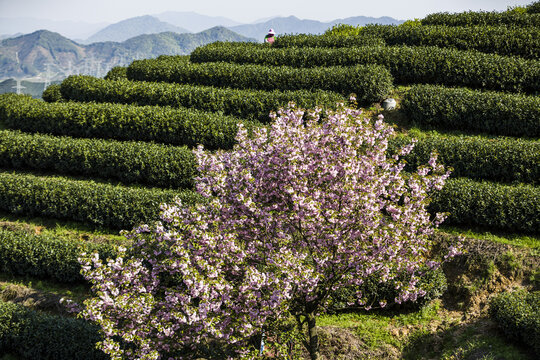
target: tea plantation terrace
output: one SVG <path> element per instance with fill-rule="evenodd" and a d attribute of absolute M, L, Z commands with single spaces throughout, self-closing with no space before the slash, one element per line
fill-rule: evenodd
<path fill-rule="evenodd" d="M 338 102 L 349 103 L 349 95 L 355 92 L 358 104 L 368 107 L 396 93 L 396 85 L 402 85 L 398 122 L 401 132 L 389 146 L 393 150 L 417 137 L 415 149 L 407 158 L 409 172 L 427 161 L 435 148 L 442 163 L 455 169 L 443 190 L 435 195 L 429 211 L 451 213 L 445 224 L 474 228 L 483 227 L 503 232 L 537 236 L 540 232 L 540 143 L 538 139 L 540 124 L 540 66 L 537 41 L 527 44 L 526 39 L 537 36 L 538 13 L 529 17 L 508 17 L 524 24 L 506 32 L 499 22 L 441 15 L 427 16 L 418 27 L 390 27 L 340 28 L 321 36 L 302 35 L 278 37 L 273 46 L 245 43 L 216 43 L 196 49 L 189 58 L 171 56 L 135 61 L 125 69 L 113 69 L 106 79 L 74 75 L 43 93 L 47 102 L 13 94 L 0 95 L 0 209 L 11 214 L 70 220 L 83 224 L 120 230 L 156 220 L 160 203 L 172 203 L 177 196 L 187 205 L 203 201 L 192 188 L 198 170 L 191 149 L 200 144 L 211 150 L 231 150 L 240 122 L 250 131 L 270 123 L 268 114 L 293 102 L 303 108 L 334 108 Z M 43 313 L 0 301 L 0 350 L 32 359 L 70 358 L 101 359 L 105 356 L 92 347 L 99 337 L 96 328 L 81 320 Z M 96 250 L 104 257 L 116 255 L 115 246 L 88 242 L 72 243 L 57 239 L 18 231 L 0 230 L 0 266 L 1 272 L 75 284 L 81 282 L 77 254 Z M 87 335 L 71 338 L 71 331 Z M 511 40 L 511 47 L 501 45 Z"/>

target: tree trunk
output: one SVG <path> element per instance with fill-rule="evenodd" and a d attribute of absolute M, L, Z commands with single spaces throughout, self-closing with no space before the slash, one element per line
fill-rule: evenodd
<path fill-rule="evenodd" d="M 311 313 L 307 315 L 307 320 L 309 340 L 309 349 L 311 360 L 320 360 L 318 333 L 316 327 L 316 318 L 315 313 Z"/>

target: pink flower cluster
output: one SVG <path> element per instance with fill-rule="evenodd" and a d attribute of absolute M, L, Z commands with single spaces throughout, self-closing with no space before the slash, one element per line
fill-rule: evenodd
<path fill-rule="evenodd" d="M 401 295 L 396 301 L 415 300 L 423 291 L 416 287 L 418 269 L 428 262 L 429 236 L 445 216 L 439 215 L 432 219 L 426 209 L 429 192 L 442 186 L 448 176 L 433 156 L 428 165 L 411 174 L 403 173 L 404 163 L 399 158 L 412 150 L 412 143 L 394 156 L 387 154 L 388 140 L 395 131 L 381 119 L 371 120 L 363 117 L 360 110 L 342 107 L 321 119 L 319 109 L 307 112 L 291 105 L 277 114 L 270 128 L 258 128 L 251 137 L 241 125 L 233 151 L 210 153 L 199 147 L 196 151 L 200 174 L 196 181 L 198 191 L 207 201 L 190 209 L 179 203 L 162 205 L 161 222 L 140 227 L 127 235 L 134 240 L 130 254 L 105 262 L 95 256 L 83 259 L 84 275 L 93 285 L 96 296 L 85 303 L 84 316 L 101 325 L 106 338 L 100 347 L 114 359 L 147 359 L 190 358 L 190 350 L 205 342 L 216 341 L 230 345 L 246 358 L 254 356 L 256 349 L 249 344 L 250 338 L 265 329 L 267 346 L 272 346 L 271 324 L 290 316 L 307 316 L 322 311 L 332 292 L 345 286 L 360 285 L 367 276 L 375 273 L 384 282 L 404 272 L 411 273 L 411 282 L 400 284 Z"/>

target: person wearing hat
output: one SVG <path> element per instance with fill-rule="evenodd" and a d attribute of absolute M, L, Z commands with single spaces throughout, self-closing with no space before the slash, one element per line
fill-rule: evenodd
<path fill-rule="evenodd" d="M 274 38 L 275 33 L 273 29 L 271 29 L 273 28 L 269 29 L 268 34 L 265 36 L 264 41 L 266 43 L 270 43 L 270 44 L 274 43 L 275 37 Z"/>

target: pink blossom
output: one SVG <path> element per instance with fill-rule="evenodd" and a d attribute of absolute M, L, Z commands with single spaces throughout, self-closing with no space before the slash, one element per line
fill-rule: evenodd
<path fill-rule="evenodd" d="M 91 283 L 96 296 L 85 302 L 84 316 L 100 324 L 107 337 L 100 347 L 113 358 L 144 359 L 166 359 L 179 350 L 187 353 L 202 342 L 218 339 L 227 343 L 245 358 L 258 352 L 250 343 L 251 337 L 265 329 L 265 334 L 272 334 L 275 325 L 292 315 L 300 319 L 315 316 L 323 310 L 331 292 L 344 287 L 361 284 L 369 274 L 380 273 L 386 282 L 405 270 L 411 274 L 411 280 L 400 285 L 397 301 L 415 300 L 423 294 L 414 276 L 431 247 L 429 235 L 445 216 L 436 214 L 434 223 L 426 209 L 431 191 L 442 186 L 447 176 L 434 156 L 425 168 L 411 174 L 403 173 L 404 162 L 387 154 L 388 140 L 395 132 L 380 116 L 375 120 L 361 117 L 361 111 L 343 106 L 321 118 L 321 110 L 308 111 L 291 106 L 276 113 L 271 127 L 256 130 L 251 137 L 240 123 L 235 146 L 232 151 L 207 152 L 200 146 L 194 152 L 199 165 L 195 189 L 208 200 L 190 208 L 180 203 L 162 205 L 162 222 L 146 224 L 125 235 L 133 240 L 129 259 L 126 252 L 117 259 L 104 263 L 98 258 L 82 257 L 83 273 Z M 266 336 L 267 346 L 272 346 L 277 336 Z M 365 304 L 362 294 L 357 293 L 357 303 Z M 117 337 L 131 345 L 123 348 Z M 401 151 L 406 155 L 414 143 Z M 429 267 L 438 265 L 430 259 Z"/>

